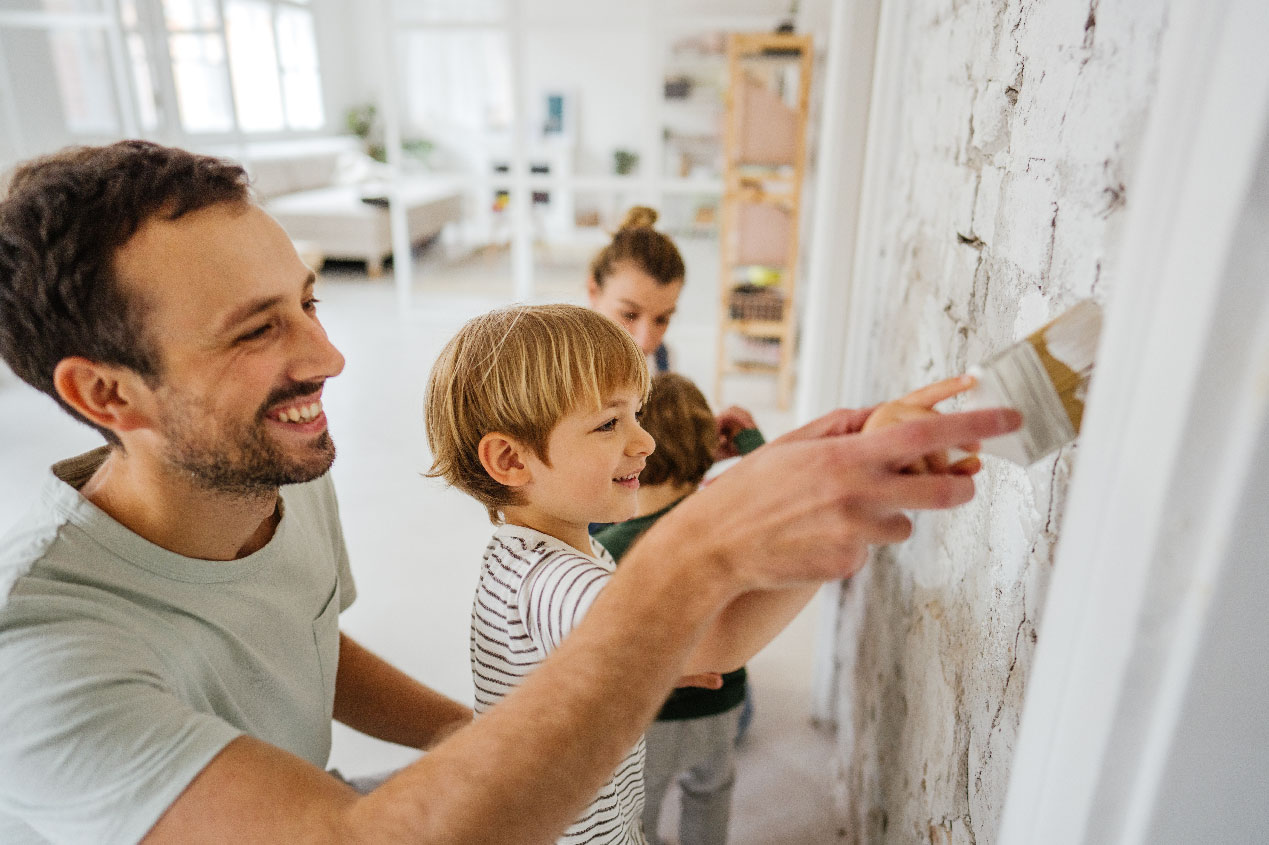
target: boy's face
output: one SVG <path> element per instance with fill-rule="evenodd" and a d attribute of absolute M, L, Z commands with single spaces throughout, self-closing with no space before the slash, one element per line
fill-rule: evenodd
<path fill-rule="evenodd" d="M 641 406 L 642 393 L 631 387 L 616 391 L 605 397 L 601 408 L 572 411 L 559 421 L 548 438 L 549 465 L 530 454 L 526 459 L 532 480 L 520 490 L 526 503 L 522 508 L 530 526 L 567 541 L 580 525 L 583 532 L 590 523 L 623 521 L 636 515 L 638 476 L 655 445 L 653 439 L 639 425 L 636 415 Z"/>

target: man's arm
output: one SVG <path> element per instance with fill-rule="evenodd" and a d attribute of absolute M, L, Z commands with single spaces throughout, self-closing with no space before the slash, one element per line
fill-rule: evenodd
<path fill-rule="evenodd" d="M 966 476 L 905 476 L 901 469 L 922 455 L 1014 430 L 1021 420 L 1015 412 L 984 411 L 919 420 L 862 437 L 832 436 L 855 425 L 852 414 L 833 414 L 784 442 L 768 445 L 662 518 L 628 554 L 583 621 L 562 644 L 515 692 L 368 795 L 361 798 L 324 772 L 249 737 L 232 741 L 197 777 L 152 830 L 148 841 L 463 842 L 551 842 L 582 810 L 649 723 L 716 615 L 743 592 L 807 585 L 850 575 L 864 563 L 868 543 L 901 541 L 911 531 L 905 508 L 948 508 L 970 500 L 974 483 Z"/>
<path fill-rule="evenodd" d="M 732 672 L 747 662 L 791 622 L 818 590 L 819 583 L 785 589 L 752 591 L 739 596 L 722 611 L 689 662 L 688 671 Z M 877 423 L 878 409 L 835 412 L 786 435 L 776 442 L 792 442 L 811 440 L 819 437 L 872 432 L 910 420 L 938 415 L 932 406 L 961 392 L 973 384 L 974 380 L 963 377 L 944 380 L 915 391 L 897 402 L 878 406 L 881 410 L 900 403 L 913 412 Z M 946 459 L 937 462 L 933 454 L 917 461 L 922 473 L 973 475 L 982 467 L 975 455 L 950 466 Z M 968 451 L 977 451 L 978 443 L 960 444 Z M 915 472 L 914 465 L 902 468 L 904 473 Z"/>
<path fill-rule="evenodd" d="M 631 577 L 616 576 L 560 648 L 501 703 L 362 798 L 324 772 L 265 743 L 244 736 L 229 744 L 196 778 L 151 831 L 147 842 L 247 841 L 472 843 L 477 842 L 549 843 L 581 812 L 648 724 L 679 676 L 678 667 L 733 587 L 706 562 L 698 568 L 653 566 L 648 572 L 637 555 L 630 556 Z M 671 531 L 669 541 L 682 548 Z M 653 555 L 664 553 L 650 543 Z"/>
<path fill-rule="evenodd" d="M 427 750 L 472 720 L 473 714 L 470 708 L 425 686 L 363 647 L 341 631 L 333 717 L 349 727 L 382 740 L 410 747 Z"/>

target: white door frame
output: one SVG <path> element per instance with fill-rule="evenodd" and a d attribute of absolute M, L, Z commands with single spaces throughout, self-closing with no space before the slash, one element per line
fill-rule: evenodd
<path fill-rule="evenodd" d="M 1195 656 L 1223 612 L 1220 587 L 1232 564 L 1250 563 L 1236 541 L 1247 526 L 1234 516 L 1266 503 L 1250 500 L 1262 489 L 1269 402 L 1269 251 L 1267 230 L 1240 231 L 1264 153 L 1269 119 L 1269 68 L 1262 43 L 1269 30 L 1269 6 L 1261 0 L 1180 0 L 1172 4 L 1160 54 L 1159 82 L 1130 199 L 1120 275 L 1109 308 L 1076 469 L 1026 699 L 1000 835 L 1001 843 L 1143 843 L 1163 810 L 1156 798 L 1183 773 L 1168 765 L 1176 736 L 1197 726 L 1179 719 L 1187 701 L 1200 692 Z M 1243 789 L 1264 789 L 1252 780 Z M 1216 819 L 1222 807 L 1206 809 Z"/>
<path fill-rule="evenodd" d="M 795 408 L 799 422 L 806 422 L 840 405 L 862 404 L 843 394 L 850 333 L 846 329 L 852 301 L 870 286 L 858 284 L 860 262 L 855 250 L 862 233 L 861 212 L 875 202 L 879 189 L 876 162 L 885 155 L 873 129 L 891 123 L 880 115 L 891 111 L 890 100 L 877 86 L 893 83 L 897 74 L 874 76 L 882 35 L 882 0 L 832 0 L 813 210 L 808 221 L 811 229 L 807 266 L 807 291 L 801 323 L 803 337 L 800 345 Z M 834 583 L 821 590 L 812 683 L 811 716 L 824 725 L 835 723 L 840 670 L 836 644 L 840 635 L 840 587 Z"/>

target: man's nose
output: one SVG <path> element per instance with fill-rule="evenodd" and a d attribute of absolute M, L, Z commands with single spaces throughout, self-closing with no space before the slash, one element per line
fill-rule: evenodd
<path fill-rule="evenodd" d="M 308 322 L 309 330 L 304 332 L 297 339 L 303 350 L 302 363 L 298 368 L 304 370 L 293 374 L 297 381 L 307 381 L 331 378 L 341 373 L 345 365 L 345 358 L 329 339 L 322 325 L 315 321 Z"/>

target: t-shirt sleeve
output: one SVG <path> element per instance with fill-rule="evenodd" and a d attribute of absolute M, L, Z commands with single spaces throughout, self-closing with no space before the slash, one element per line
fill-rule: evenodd
<path fill-rule="evenodd" d="M 7 628 L 0 635 L 0 726 L 0 809 L 53 842 L 131 843 L 140 840 L 208 762 L 241 732 L 215 716 L 196 712 L 177 698 L 161 681 L 160 659 L 141 642 L 114 627 L 93 621 L 78 620 Z"/>
<path fill-rule="evenodd" d="M 544 654 L 553 652 L 581 620 L 610 578 L 610 572 L 589 559 L 580 555 L 561 552 L 546 555 L 526 576 L 517 595 L 518 609 L 529 637 Z"/>

